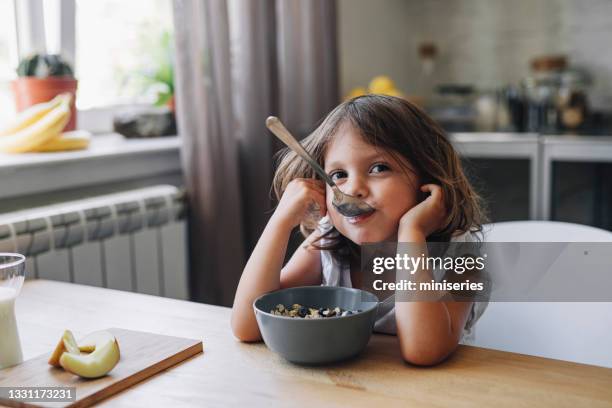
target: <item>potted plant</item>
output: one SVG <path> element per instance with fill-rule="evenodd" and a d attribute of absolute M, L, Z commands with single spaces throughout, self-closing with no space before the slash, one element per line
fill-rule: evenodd
<path fill-rule="evenodd" d="M 12 82 L 12 86 L 15 98 L 17 110 L 21 111 L 33 105 L 40 103 L 49 101 L 58 95 L 66 92 L 72 94 L 71 111 L 71 115 L 70 120 L 64 130 L 74 130 L 76 127 L 76 109 L 75 104 L 77 85 L 77 81 L 74 76 L 72 67 L 58 55 L 42 54 L 34 54 L 21 60 L 17 69 L 18 78 Z"/>
<path fill-rule="evenodd" d="M 150 51 L 151 55 L 151 59 L 150 64 L 147 68 L 142 70 L 145 88 L 154 89 L 156 94 L 155 106 L 167 106 L 174 114 L 175 108 L 174 85 L 174 40 L 172 35 L 168 32 L 164 31 L 155 43 L 155 48 Z"/>

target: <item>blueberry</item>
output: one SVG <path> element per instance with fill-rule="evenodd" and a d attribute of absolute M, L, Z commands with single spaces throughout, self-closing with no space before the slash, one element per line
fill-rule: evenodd
<path fill-rule="evenodd" d="M 298 315 L 301 317 L 305 317 L 308 313 L 308 309 L 306 307 L 302 306 L 300 306 L 298 310 Z"/>

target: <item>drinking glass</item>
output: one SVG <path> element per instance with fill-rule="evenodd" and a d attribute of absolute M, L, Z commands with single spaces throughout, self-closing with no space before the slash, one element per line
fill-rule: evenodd
<path fill-rule="evenodd" d="M 14 309 L 15 301 L 23 284 L 25 273 L 25 256 L 14 253 L 0 253 L 0 369 L 21 363 L 23 358 L 15 316 Z"/>

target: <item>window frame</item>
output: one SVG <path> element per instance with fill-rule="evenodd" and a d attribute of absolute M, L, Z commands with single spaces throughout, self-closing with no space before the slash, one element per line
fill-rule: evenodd
<path fill-rule="evenodd" d="M 29 54 L 36 52 L 44 52 L 46 48 L 45 37 L 44 17 L 43 12 L 43 0 L 13 0 L 13 4 L 15 16 L 17 50 L 18 60 Z"/>
<path fill-rule="evenodd" d="M 12 67 L 16 67 L 18 63 L 19 59 L 18 54 L 18 38 L 19 38 L 17 30 L 18 28 L 17 24 L 16 3 L 17 0 L 13 0 L 8 2 L 10 8 L 13 16 L 12 20 L 11 18 L 12 24 L 10 29 L 9 48 L 9 62 Z"/>
<path fill-rule="evenodd" d="M 34 52 L 45 52 L 47 45 L 45 18 L 58 19 L 49 26 L 59 27 L 59 52 L 74 66 L 76 59 L 76 0 L 12 0 L 15 13 L 15 25 L 16 45 L 14 66 L 16 67 L 21 58 Z M 81 109 L 77 110 L 79 127 L 86 129 L 94 133 L 107 133 L 113 131 L 113 118 L 119 111 L 124 111 L 126 107 L 137 108 L 149 105 L 131 104 L 112 104 L 88 109 Z M 54 2 L 53 6 L 44 7 L 46 1 Z M 49 15 L 52 11 L 56 15 Z"/>
<path fill-rule="evenodd" d="M 7 46 L 8 62 L 0 73 L 0 90 L 3 94 L 0 98 L 0 105 L 6 102 L 8 106 L 2 108 L 2 112 L 0 112 L 0 121 L 5 122 L 15 113 L 15 105 L 13 101 L 13 96 L 11 90 L 11 83 L 16 77 L 15 69 L 19 61 L 18 54 L 18 37 L 17 28 L 16 5 L 15 0 L 10 0 L 5 3 L 8 7 L 8 11 L 6 17 L 8 17 L 8 23 L 5 28 L 8 35 L 8 42 Z"/>

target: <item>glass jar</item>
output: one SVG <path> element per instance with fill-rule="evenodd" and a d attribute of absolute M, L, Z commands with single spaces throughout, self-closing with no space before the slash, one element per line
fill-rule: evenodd
<path fill-rule="evenodd" d="M 591 82 L 590 78 L 585 72 L 567 67 L 567 58 L 563 56 L 543 56 L 531 61 L 532 75 L 521 81 L 526 100 L 525 121 L 525 130 L 529 132 L 550 133 L 569 131 L 573 132 L 585 127 L 588 121 L 588 92 Z"/>
<path fill-rule="evenodd" d="M 531 75 L 523 80 L 521 84 L 526 98 L 525 129 L 527 132 L 550 133 L 555 133 L 558 129 L 558 98 L 561 79 L 561 74 L 566 68 L 567 64 L 567 60 L 565 56 L 543 56 L 531 60 Z"/>
<path fill-rule="evenodd" d="M 584 128 L 588 121 L 589 114 L 588 91 L 591 84 L 591 79 L 585 72 L 577 70 L 568 70 L 561 73 L 557 100 L 559 115 L 559 126 L 561 130 L 570 132 L 579 130 L 580 128 Z"/>
<path fill-rule="evenodd" d="M 525 109 L 525 131 L 529 132 L 550 133 L 555 133 L 557 130 L 558 114 L 557 109 L 557 103 L 559 84 L 559 78 L 557 74 L 526 77 L 522 82 L 522 86 L 526 100 Z"/>

